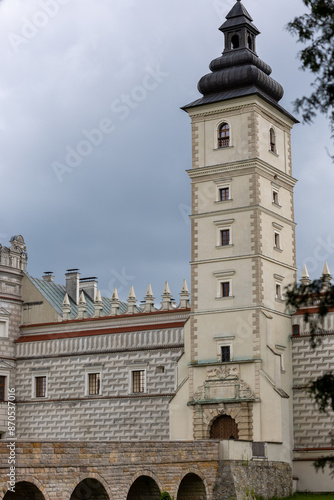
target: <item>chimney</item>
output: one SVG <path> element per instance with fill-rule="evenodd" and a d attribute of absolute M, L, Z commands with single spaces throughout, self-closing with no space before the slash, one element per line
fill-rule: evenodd
<path fill-rule="evenodd" d="M 45 282 L 53 283 L 54 279 L 54 277 L 53 272 L 49 271 L 48 272 L 44 272 L 44 275 L 42 277 Z"/>
<path fill-rule="evenodd" d="M 66 279 L 66 292 L 71 299 L 78 305 L 79 301 L 79 278 L 80 274 L 78 269 L 68 269 L 65 275 Z"/>
<path fill-rule="evenodd" d="M 96 298 L 98 281 L 96 277 L 87 277 L 89 278 L 84 278 L 80 279 L 79 288 L 80 292 L 83 290 L 94 302 Z"/>

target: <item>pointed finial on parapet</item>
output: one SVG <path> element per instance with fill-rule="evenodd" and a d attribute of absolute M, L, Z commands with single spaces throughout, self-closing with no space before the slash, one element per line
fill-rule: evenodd
<path fill-rule="evenodd" d="M 166 280 L 162 296 L 162 305 L 161 310 L 163 310 L 167 311 L 171 309 L 172 309 L 172 297 L 169 286 L 168 282 Z"/>
<path fill-rule="evenodd" d="M 330 285 L 331 279 L 331 274 L 327 263 L 326 261 L 323 269 L 322 276 L 323 285 L 324 289 L 328 289 Z"/>
<path fill-rule="evenodd" d="M 77 319 L 84 319 L 85 315 L 86 307 L 87 306 L 83 290 L 80 295 L 78 307 L 78 312 Z"/>
<path fill-rule="evenodd" d="M 68 321 L 70 318 L 71 307 L 68 295 L 66 292 L 62 305 L 63 321 Z"/>
<path fill-rule="evenodd" d="M 146 293 L 146 294 L 144 298 L 145 302 L 143 312 L 147 312 L 146 313 L 155 311 L 154 310 L 154 303 L 155 297 L 154 299 L 152 288 L 150 282 L 149 284 Z"/>
<path fill-rule="evenodd" d="M 127 302 L 128 302 L 128 305 L 127 314 L 134 314 L 136 311 L 136 297 L 134 289 L 135 288 L 131 285 L 129 294 Z"/>
<path fill-rule="evenodd" d="M 311 281 L 310 279 L 306 265 L 304 265 L 302 272 L 301 278 L 300 279 L 300 283 L 301 281 L 302 285 L 307 286 L 309 285 Z"/>
<path fill-rule="evenodd" d="M 190 296 L 189 291 L 187 284 L 186 279 L 184 279 L 180 294 L 179 294 L 181 298 L 179 306 L 180 309 L 186 309 L 190 308 L 190 304 L 189 299 Z"/>
<path fill-rule="evenodd" d="M 111 309 L 110 314 L 111 316 L 115 316 L 119 314 L 120 303 L 117 289 L 115 286 L 111 299 Z"/>
<path fill-rule="evenodd" d="M 100 290 L 97 290 L 97 291 L 94 303 L 94 317 L 101 317 L 102 314 L 103 304 L 101 295 Z"/>

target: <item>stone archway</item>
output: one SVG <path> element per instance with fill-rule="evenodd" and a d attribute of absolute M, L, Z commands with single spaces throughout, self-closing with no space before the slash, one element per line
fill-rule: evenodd
<path fill-rule="evenodd" d="M 129 491 L 127 496 L 127 500 L 158 500 L 161 494 L 160 489 L 158 485 L 154 479 L 148 476 L 142 475 L 137 478 L 133 483 Z"/>
<path fill-rule="evenodd" d="M 96 479 L 92 478 L 86 478 L 79 483 L 74 490 L 69 500 L 110 500 L 109 496 L 101 482 Z"/>
<path fill-rule="evenodd" d="M 4 497 L 4 500 L 46 500 L 43 494 L 34 484 L 27 481 L 22 481 L 15 484 L 15 492 L 7 491 Z"/>
<path fill-rule="evenodd" d="M 207 500 L 207 497 L 205 485 L 203 481 L 197 474 L 193 473 L 188 473 L 182 480 L 179 487 L 177 495 L 177 500 Z"/>

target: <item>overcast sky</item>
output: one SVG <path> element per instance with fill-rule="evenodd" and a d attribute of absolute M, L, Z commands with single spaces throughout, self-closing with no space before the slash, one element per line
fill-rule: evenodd
<path fill-rule="evenodd" d="M 223 36 L 218 29 L 234 2 L 229 0 L 170 0 L 166 3 L 152 0 L 2 0 L 0 4 L 0 165 L 1 179 L 0 242 L 5 245 L 13 234 L 22 234 L 26 241 L 29 259 L 28 270 L 33 276 L 41 277 L 44 271 L 54 271 L 57 283 L 63 283 L 66 268 L 80 268 L 81 277 L 97 276 L 102 294 L 111 296 L 114 285 L 118 287 L 121 298 L 126 299 L 131 283 L 141 301 L 150 281 L 158 303 L 166 279 L 176 299 L 185 276 L 190 284 L 190 222 L 190 181 L 185 171 L 191 167 L 190 119 L 180 107 L 199 97 L 196 82 L 207 72 L 210 61 L 223 51 Z M 306 261 L 312 278 L 320 276 L 325 258 L 334 274 L 334 231 L 331 223 L 334 205 L 333 187 L 334 183 L 333 165 L 326 151 L 334 152 L 326 119 L 320 118 L 311 126 L 296 125 L 293 134 L 293 170 L 298 182 L 295 192 L 295 213 L 297 224 L 297 256 L 299 269 Z M 285 93 L 281 103 L 288 111 L 293 112 L 292 100 L 309 90 L 310 77 L 298 69 L 297 52 L 300 48 L 284 28 L 288 21 L 305 10 L 301 0 L 244 0 L 244 4 L 261 33 L 257 41 L 257 54 L 273 68 L 273 77 L 283 85 Z"/>

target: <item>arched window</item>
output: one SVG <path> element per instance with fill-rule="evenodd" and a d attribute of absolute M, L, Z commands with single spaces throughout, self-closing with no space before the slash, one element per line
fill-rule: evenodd
<path fill-rule="evenodd" d="M 222 123 L 219 128 L 218 137 L 218 147 L 221 148 L 228 147 L 230 143 L 230 132 L 229 125 L 226 123 Z"/>
<path fill-rule="evenodd" d="M 236 49 L 239 48 L 240 44 L 239 36 L 237 35 L 233 35 L 231 39 L 232 49 Z"/>
<path fill-rule="evenodd" d="M 276 136 L 275 132 L 273 128 L 271 128 L 270 131 L 270 151 L 276 153 Z"/>
<path fill-rule="evenodd" d="M 253 40 L 251 35 L 248 35 L 248 48 L 251 50 L 253 50 Z"/>
<path fill-rule="evenodd" d="M 211 427 L 210 432 L 210 439 L 233 439 L 237 440 L 239 437 L 238 426 L 234 419 L 227 415 L 222 415 L 215 419 Z"/>

